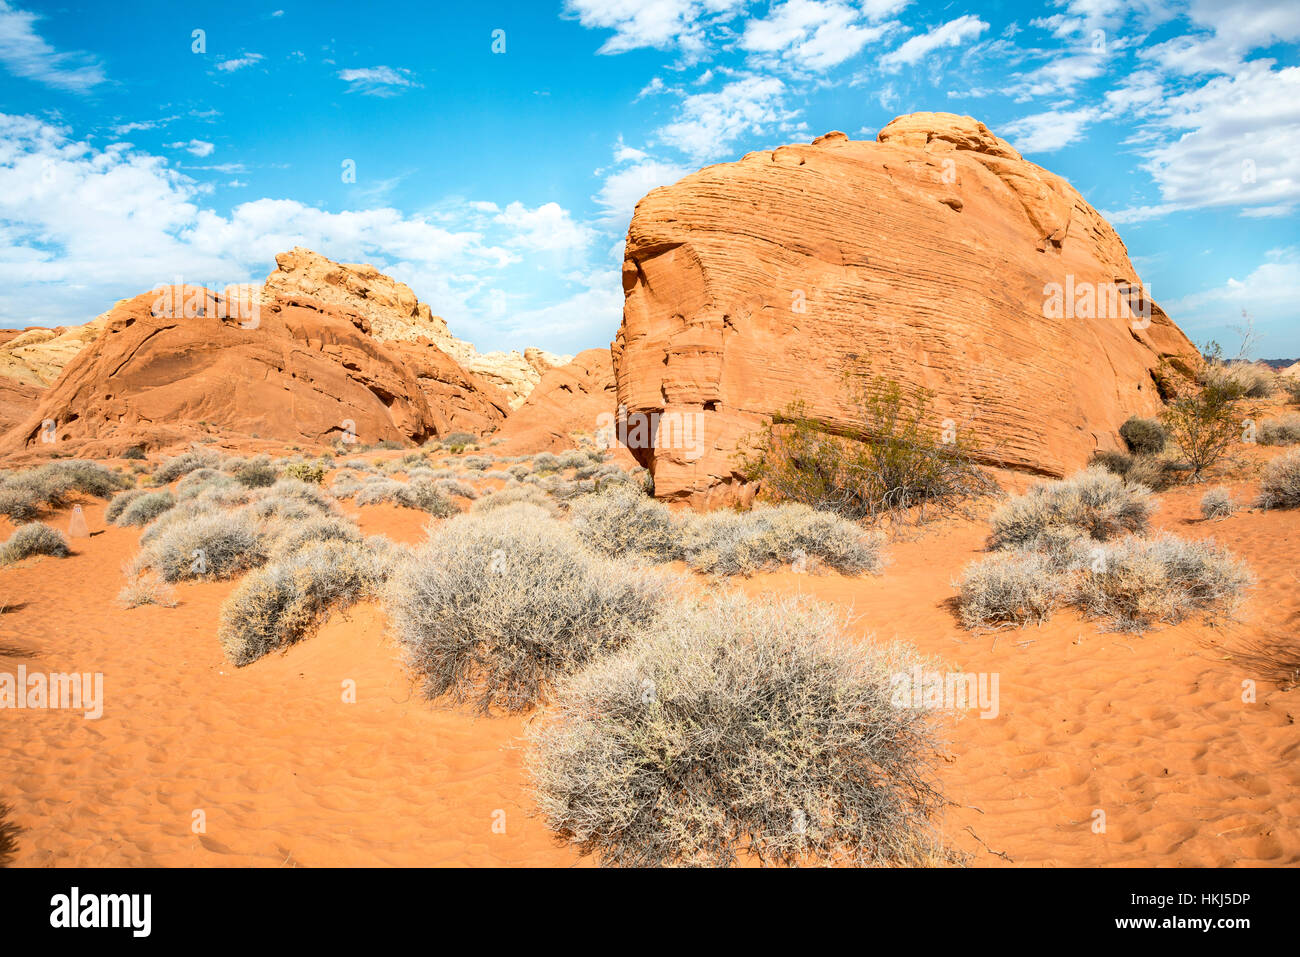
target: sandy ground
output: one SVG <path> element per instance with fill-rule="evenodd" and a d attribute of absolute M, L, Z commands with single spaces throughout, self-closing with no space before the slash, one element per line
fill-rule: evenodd
<path fill-rule="evenodd" d="M 224 661 L 215 638 L 218 609 L 234 582 L 178 585 L 178 606 L 122 610 L 114 601 L 140 532 L 104 526 L 102 502 L 84 507 L 93 534 L 66 559 L 39 558 L 0 570 L 0 670 L 102 672 L 106 712 L 97 722 L 64 711 L 0 711 L 0 791 L 20 866 L 127 866 L 570 865 L 582 862 L 533 816 L 522 773 L 524 718 L 481 718 L 431 705 L 412 694 L 377 607 L 361 605 L 289 651 L 236 671 Z M 1280 691 L 1229 653 L 1243 640 L 1267 630 L 1300 631 L 1300 512 L 1244 512 L 1216 524 L 1199 521 L 1199 489 L 1164 494 L 1157 524 L 1191 538 L 1212 536 L 1249 560 L 1260 581 L 1238 624 L 1221 630 L 1190 623 L 1138 636 L 1106 634 L 1066 610 L 1043 626 L 974 636 L 958 627 L 951 605 L 953 579 L 980 552 L 985 523 L 953 519 L 890 547 L 891 566 L 878 579 L 777 572 L 740 584 L 755 593 L 809 593 L 851 609 L 858 634 L 905 641 L 963 671 L 998 673 L 1000 714 L 990 721 L 971 713 L 952 723 L 940 775 L 949 801 L 943 833 L 978 866 L 1147 865 L 1285 865 L 1300 862 L 1300 691 Z M 426 517 L 393 506 L 359 512 L 364 531 L 410 542 L 421 540 Z M 1257 680 L 1256 701 L 1242 702 L 1243 680 Z M 1094 833 L 1095 811 L 1105 812 L 1105 833 Z M 67 527 L 66 511 L 48 521 Z"/>

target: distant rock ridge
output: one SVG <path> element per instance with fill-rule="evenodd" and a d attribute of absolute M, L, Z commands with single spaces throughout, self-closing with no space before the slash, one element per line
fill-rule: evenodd
<path fill-rule="evenodd" d="M 382 341 L 411 341 L 422 338 L 428 339 L 467 369 L 504 391 L 509 408 L 519 408 L 546 370 L 569 363 L 573 357 L 556 355 L 532 347 L 523 351 L 478 353 L 473 345 L 454 336 L 443 318 L 432 313 L 428 305 L 419 301 L 410 287 L 367 264 L 341 264 L 301 246 L 276 256 L 277 269 L 268 276 L 262 292 L 266 302 L 284 295 L 306 295 L 327 304 L 353 309 L 368 319 L 374 336 Z"/>

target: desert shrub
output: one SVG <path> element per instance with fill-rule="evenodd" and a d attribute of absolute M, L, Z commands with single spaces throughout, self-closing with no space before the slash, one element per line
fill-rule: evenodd
<path fill-rule="evenodd" d="M 720 575 L 746 575 L 785 564 L 794 564 L 803 571 L 809 566 L 825 565 L 847 574 L 878 573 L 883 566 L 880 539 L 840 516 L 797 503 L 779 505 L 759 504 L 747 512 L 722 510 L 689 516 L 680 529 L 680 548 L 688 564 L 697 571 Z"/>
<path fill-rule="evenodd" d="M 549 475 L 542 480 L 541 487 L 561 503 L 567 503 L 579 498 L 595 494 L 598 486 L 594 480 L 564 480 L 555 475 Z"/>
<path fill-rule="evenodd" d="M 1293 508 L 1300 507 L 1300 450 L 1295 450 L 1270 462 L 1265 468 L 1262 476 L 1259 503 L 1263 508 Z"/>
<path fill-rule="evenodd" d="M 517 480 L 521 481 L 531 474 L 531 467 L 523 463 L 512 464 L 507 471 Z"/>
<path fill-rule="evenodd" d="M 1225 390 L 1240 398 L 1268 398 L 1276 391 L 1277 376 L 1270 369 L 1259 364 L 1242 360 L 1223 361 L 1217 358 L 1205 363 L 1198 375 L 1198 380 L 1202 386 Z"/>
<path fill-rule="evenodd" d="M 532 461 L 532 471 L 535 473 L 542 473 L 558 471 L 560 467 L 560 461 L 558 457 L 552 453 L 548 452 L 544 452 L 536 455 Z"/>
<path fill-rule="evenodd" d="M 160 490 L 144 494 L 131 501 L 117 517 L 114 523 L 121 526 L 145 526 L 175 505 L 176 498 L 170 491 Z"/>
<path fill-rule="evenodd" d="M 122 454 L 121 458 L 131 460 L 146 460 L 146 453 L 144 447 L 139 445 L 127 448 Z"/>
<path fill-rule="evenodd" d="M 1149 517 L 1157 505 L 1146 487 L 1129 483 L 1098 467 L 1091 467 L 1068 479 L 1035 485 L 1025 494 L 1002 504 L 991 516 L 992 533 L 989 543 L 990 550 L 1017 547 L 1032 548 L 1048 529 L 1073 529 L 1096 541 L 1104 541 L 1127 532 L 1142 534 L 1149 528 Z"/>
<path fill-rule="evenodd" d="M 1264 421 L 1259 427 L 1258 438 L 1263 445 L 1276 446 L 1292 445 L 1300 443 L 1300 414 L 1291 413 L 1278 419 Z"/>
<path fill-rule="evenodd" d="M 237 666 L 246 665 L 277 649 L 299 641 L 313 633 L 332 610 L 344 608 L 379 591 L 385 570 L 362 543 L 333 539 L 309 543 L 280 560 L 255 571 L 244 579 L 222 606 L 218 638 L 226 657 Z"/>
<path fill-rule="evenodd" d="M 1093 454 L 1089 464 L 1101 467 L 1133 484 L 1141 484 L 1154 491 L 1168 489 L 1176 480 L 1180 471 L 1174 461 L 1161 456 L 1148 454 L 1135 454 L 1106 450 L 1099 450 Z"/>
<path fill-rule="evenodd" d="M 13 563 L 34 555 L 45 555 L 57 557 L 64 557 L 71 553 L 67 539 L 60 531 L 42 523 L 36 522 L 18 526 L 0 548 L 0 565 Z"/>
<path fill-rule="evenodd" d="M 150 569 L 167 583 L 198 577 L 226 578 L 265 563 L 269 544 L 259 532 L 258 522 L 244 511 L 229 513 L 201 510 L 164 523 L 154 522 L 152 535 L 142 536 L 142 549 L 133 562 L 132 571 L 135 575 Z"/>
<path fill-rule="evenodd" d="M 960 580 L 958 602 L 962 623 L 966 628 L 974 630 L 1009 624 L 1039 623 L 1047 620 L 1060 603 L 1062 596 L 1061 584 L 1056 575 L 1058 564 L 1043 553 L 1014 551 L 995 554 L 967 565 Z"/>
<path fill-rule="evenodd" d="M 539 807 L 549 827 L 604 864 L 639 866 L 684 865 L 726 866 L 749 854 L 771 864 L 828 862 L 869 865 L 928 863 L 941 856 L 933 824 L 943 804 L 932 769 L 938 741 L 926 710 L 893 705 L 892 678 L 910 672 L 913 659 L 900 648 L 861 647 L 846 639 L 843 618 L 828 606 L 809 603 L 757 603 L 731 595 L 706 604 L 676 606 L 646 628 L 644 638 L 564 680 L 532 735 L 528 766 Z"/>
<path fill-rule="evenodd" d="M 1233 500 L 1230 493 L 1225 488 L 1216 488 L 1207 491 L 1202 498 L 1200 507 L 1203 517 L 1208 520 L 1227 518 L 1238 510 L 1238 505 Z"/>
<path fill-rule="evenodd" d="M 1170 439 L 1191 464 L 1194 478 L 1199 478 L 1203 472 L 1217 463 L 1240 438 L 1243 416 L 1240 404 L 1242 394 L 1230 380 L 1213 380 L 1200 389 L 1187 390 L 1172 399 L 1160 416 Z"/>
<path fill-rule="evenodd" d="M 221 465 L 221 455 L 213 450 L 199 450 L 195 449 L 166 459 L 152 472 L 152 478 L 155 484 L 167 484 L 178 479 L 199 468 L 219 469 Z"/>
<path fill-rule="evenodd" d="M 1300 404 L 1300 375 L 1295 376 L 1285 376 L 1279 378 L 1279 384 L 1286 397 L 1287 401 L 1293 404 Z"/>
<path fill-rule="evenodd" d="M 1101 618 L 1118 630 L 1141 632 L 1157 623 L 1177 624 L 1199 610 L 1217 618 L 1233 613 L 1253 579 L 1246 565 L 1211 541 L 1190 542 L 1164 533 L 1152 539 L 1129 537 L 1106 546 L 1100 559 L 1080 569 L 1073 587 L 1072 601 L 1089 617 Z"/>
<path fill-rule="evenodd" d="M 237 482 L 248 488 L 266 488 L 275 485 L 279 477 L 277 469 L 269 460 L 262 459 L 246 462 L 233 471 L 233 476 Z"/>
<path fill-rule="evenodd" d="M 157 605 L 165 607 L 174 607 L 176 603 L 173 588 L 153 575 L 139 575 L 130 579 L 118 594 L 118 603 L 128 609 L 148 605 Z"/>
<path fill-rule="evenodd" d="M 471 507 L 471 511 L 475 513 L 489 512 L 507 506 L 518 504 L 529 504 L 544 510 L 551 516 L 559 516 L 560 508 L 553 498 L 537 487 L 529 485 L 519 485 L 504 488 L 488 494 L 478 499 Z"/>
<path fill-rule="evenodd" d="M 437 480 L 434 484 L 439 491 L 451 496 L 457 496 L 471 500 L 477 499 L 478 495 L 474 487 L 465 482 L 456 479 L 444 478 Z M 412 479 L 420 477 L 412 474 Z"/>
<path fill-rule="evenodd" d="M 467 457 L 462 461 L 462 465 L 467 469 L 475 471 L 484 471 L 495 461 L 493 456 L 472 455 Z"/>
<path fill-rule="evenodd" d="M 356 505 L 392 504 L 402 507 L 426 511 L 437 517 L 447 517 L 457 513 L 457 507 L 431 482 L 418 480 L 407 483 L 390 480 L 382 480 L 367 484 L 355 493 L 354 500 Z"/>
<path fill-rule="evenodd" d="M 347 519 L 333 515 L 318 515 L 309 518 L 285 523 L 275 530 L 275 540 L 270 549 L 269 559 L 277 561 L 308 545 L 329 541 L 342 541 L 356 544 L 361 542 L 362 536 L 354 523 Z"/>
<path fill-rule="evenodd" d="M 475 435 L 465 432 L 454 432 L 442 439 L 441 443 L 444 448 L 450 448 L 454 446 L 464 447 L 476 443 L 477 439 Z"/>
<path fill-rule="evenodd" d="M 39 516 L 43 509 L 44 503 L 33 488 L 18 484 L 0 485 L 0 512 L 15 523 L 27 522 Z"/>
<path fill-rule="evenodd" d="M 1119 431 L 1130 451 L 1136 454 L 1155 454 L 1163 451 L 1167 440 L 1166 432 L 1157 420 L 1132 416 L 1121 426 Z"/>
<path fill-rule="evenodd" d="M 602 493 L 577 498 L 570 507 L 571 520 L 582 538 L 592 547 L 608 555 L 640 555 L 659 562 L 671 561 L 679 555 L 679 534 L 668 507 L 642 494 L 639 490 L 625 486 L 606 490 Z"/>
<path fill-rule="evenodd" d="M 287 465 L 283 471 L 285 477 L 297 480 L 305 483 L 319 485 L 323 483 L 326 472 L 324 465 L 314 462 L 298 462 Z"/>
<path fill-rule="evenodd" d="M 779 500 L 801 503 L 853 519 L 876 518 L 886 514 L 900 515 L 909 508 L 947 507 L 994 490 L 990 481 L 974 461 L 968 440 L 932 411 L 933 393 L 923 389 L 912 389 L 879 376 L 852 375 L 846 378 L 846 400 L 855 417 L 853 438 L 836 433 L 809 413 L 802 402 L 794 402 L 747 442 L 749 448 L 739 454 L 739 468 L 744 475 L 761 483 L 764 494 Z"/>
<path fill-rule="evenodd" d="M 136 499 L 148 493 L 146 489 L 130 489 L 121 492 L 114 496 L 107 505 L 104 518 L 106 522 L 115 524 L 117 519 L 126 508 Z"/>
<path fill-rule="evenodd" d="M 480 514 L 455 517 L 445 524 L 395 572 L 386 598 L 391 623 L 404 652 L 405 661 L 431 700 L 445 695 L 487 714 L 494 709 L 514 712 L 533 706 L 556 678 L 621 645 L 635 629 L 658 613 L 665 585 L 648 572 L 623 560 L 603 559 L 587 549 L 570 528 L 532 505 L 516 504 Z"/>

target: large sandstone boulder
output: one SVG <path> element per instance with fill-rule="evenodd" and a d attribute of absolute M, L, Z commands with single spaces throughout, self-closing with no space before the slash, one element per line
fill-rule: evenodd
<path fill-rule="evenodd" d="M 158 310 L 159 292 L 150 292 L 123 302 L 108 314 L 102 334 L 67 366 L 31 416 L 3 438 L 6 451 L 34 450 L 42 441 L 42 424 L 52 420 L 57 442 L 115 452 L 140 442 L 155 444 L 183 435 L 186 428 L 202 423 L 241 434 L 286 442 L 329 443 L 352 434 L 360 443 L 409 439 L 420 441 L 452 430 L 460 411 L 435 408 L 412 370 L 371 335 L 366 317 L 305 298 L 282 298 L 263 304 L 255 322 L 231 309 L 212 292 L 191 287 L 174 291 L 175 301 L 200 304 L 186 316 L 173 309 Z M 431 351 L 424 358 L 427 365 L 439 365 Z"/>
<path fill-rule="evenodd" d="M 473 345 L 454 336 L 443 318 L 433 314 L 427 304 L 420 302 L 410 287 L 382 273 L 371 265 L 338 263 L 308 249 L 297 247 L 276 257 L 277 269 L 269 275 L 263 288 L 265 302 L 284 296 L 304 296 L 359 313 L 368 320 L 373 336 L 383 341 L 413 341 L 425 339 L 454 359 L 459 365 L 504 394 L 508 409 L 518 408 L 547 370 L 571 361 L 572 356 L 559 356 L 531 348 L 524 351 L 478 353 Z"/>
<path fill-rule="evenodd" d="M 1167 358 L 1186 371 L 1201 361 L 1190 341 L 1149 298 L 1149 319 L 1125 287 L 1139 278 L 1116 231 L 1063 179 L 1033 164 L 975 120 L 948 114 L 915 114 L 894 120 L 871 142 L 854 142 L 840 132 L 704 169 L 642 198 L 629 228 L 623 271 L 625 316 L 612 348 L 618 399 L 633 419 L 670 421 L 677 440 L 632 450 L 653 471 L 657 495 L 699 501 L 733 496 L 745 481 L 735 465 L 735 448 L 766 419 L 798 399 L 831 430 L 853 436 L 856 423 L 839 387 L 840 375 L 866 361 L 873 372 L 935 391 L 935 415 L 972 431 L 985 461 L 1057 477 L 1080 467 L 1095 449 L 1118 447 L 1117 429 L 1130 414 L 1153 414 L 1161 403 L 1152 373 Z M 1099 319 L 1081 291 L 1092 288 L 1110 302 L 1110 315 Z"/>

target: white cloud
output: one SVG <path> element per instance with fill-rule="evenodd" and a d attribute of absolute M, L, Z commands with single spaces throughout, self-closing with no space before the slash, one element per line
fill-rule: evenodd
<path fill-rule="evenodd" d="M 58 52 L 37 33 L 34 26 L 39 17 L 11 6 L 6 0 L 0 0 L 0 61 L 11 74 L 36 81 L 55 88 L 73 92 L 85 92 L 104 82 L 107 78 L 102 68 L 89 54 Z"/>
<path fill-rule="evenodd" d="M 1164 100 L 1152 125 L 1162 136 L 1160 143 L 1141 152 L 1162 196 L 1163 204 L 1149 211 L 1227 206 L 1272 207 L 1300 202 L 1300 88 L 1300 66 L 1273 70 L 1271 60 L 1250 61 L 1235 77 L 1217 76 L 1200 87 Z"/>
<path fill-rule="evenodd" d="M 339 71 L 338 77 L 349 84 L 348 93 L 359 92 L 365 95 L 371 95 L 384 97 L 397 95 L 404 88 L 418 86 L 411 78 L 411 71 L 403 68 L 392 68 L 385 65 L 371 68 L 347 69 Z"/>
<path fill-rule="evenodd" d="M 468 328 L 483 322 L 483 292 L 513 278 L 523 255 L 566 249 L 576 257 L 581 243 L 594 235 L 553 202 L 532 209 L 514 202 L 501 210 L 489 203 L 450 202 L 442 215 L 408 215 L 391 208 L 327 211 L 288 199 L 261 198 L 238 204 L 225 214 L 205 206 L 205 186 L 169 166 L 166 160 L 117 143 L 101 148 L 74 139 L 67 130 L 31 117 L 0 114 L 0 286 L 6 290 L 0 321 L 12 324 L 67 324 L 87 321 L 119 299 L 177 279 L 215 286 L 260 280 L 273 268 L 274 254 L 301 244 L 341 261 L 366 261 L 408 283 L 437 312 Z M 520 297 L 526 301 L 533 291 L 526 285 Z"/>
<path fill-rule="evenodd" d="M 880 39 L 891 27 L 868 25 L 863 11 L 839 0 L 788 0 L 772 6 L 766 18 L 749 20 L 740 41 L 741 48 L 752 53 L 772 55 L 791 66 L 813 70 L 824 70 L 837 65 L 856 55 L 869 43 Z"/>
<path fill-rule="evenodd" d="M 678 49 L 692 58 L 703 54 L 707 47 L 707 32 L 712 23 L 729 21 L 746 6 L 748 0 L 566 0 L 565 13 L 576 18 L 585 28 L 613 30 L 614 34 L 606 40 L 598 50 L 599 54 L 618 54 L 641 48 Z"/>
<path fill-rule="evenodd" d="M 721 91 L 689 95 L 683 99 L 675 119 L 657 131 L 659 141 L 680 150 L 696 161 L 700 162 L 726 155 L 737 140 L 746 135 L 761 135 L 770 130 L 790 123 L 797 115 L 797 111 L 787 110 L 784 105 L 785 84 L 778 77 L 762 76 L 749 76 L 729 83 Z"/>
<path fill-rule="evenodd" d="M 202 158 L 210 155 L 215 151 L 215 147 L 213 143 L 196 139 L 187 141 L 177 142 L 166 144 L 169 148 L 176 149 L 184 149 L 193 155 Z"/>
<path fill-rule="evenodd" d="M 593 237 L 592 229 L 575 223 L 569 212 L 553 201 L 531 210 L 519 202 L 512 202 L 496 218 L 497 222 L 509 228 L 513 235 L 510 244 L 533 250 L 555 252 L 580 253 L 587 248 Z"/>
<path fill-rule="evenodd" d="M 262 61 L 264 58 L 261 54 L 253 53 L 249 53 L 237 58 L 233 58 L 218 62 L 216 66 L 218 70 L 226 72 L 234 72 Z"/>
<path fill-rule="evenodd" d="M 1030 154 L 1050 152 L 1061 149 L 1079 139 L 1084 129 L 1101 117 L 1100 111 L 1089 106 L 1080 109 L 1048 111 L 1024 117 L 1011 123 L 1003 125 L 1000 131 L 1021 153 Z"/>
<path fill-rule="evenodd" d="M 973 15 L 964 15 L 935 28 L 927 33 L 910 38 L 899 47 L 881 58 L 881 66 L 887 69 L 897 69 L 902 66 L 916 64 L 936 49 L 958 46 L 965 42 L 976 38 L 989 28 L 988 24 Z"/>
<path fill-rule="evenodd" d="M 599 192 L 592 198 L 602 210 L 601 222 L 608 226 L 626 230 L 638 201 L 651 190 L 675 182 L 691 172 L 692 168 L 664 162 L 646 157 L 614 170 L 606 175 Z"/>

